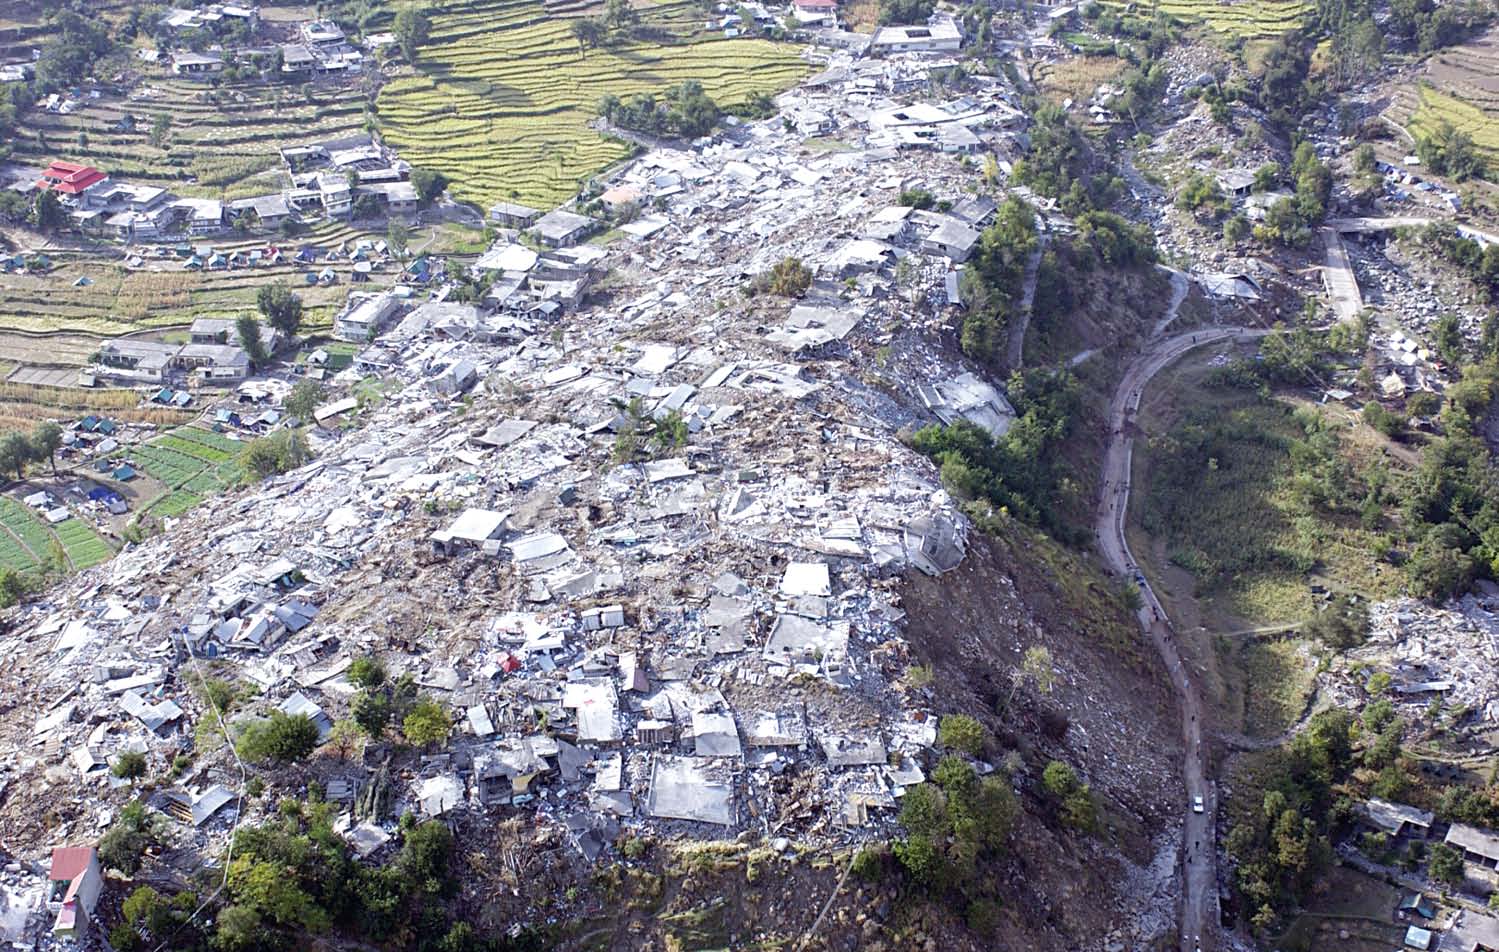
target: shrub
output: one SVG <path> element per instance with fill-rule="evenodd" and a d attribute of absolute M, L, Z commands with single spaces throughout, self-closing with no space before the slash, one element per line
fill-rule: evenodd
<path fill-rule="evenodd" d="M 147 848 L 159 841 L 157 820 L 147 813 L 144 805 L 139 802 L 132 802 L 122 809 L 119 816 L 99 841 L 98 850 L 101 864 L 108 869 L 115 869 L 130 876 L 139 869 L 142 856 Z"/>
<path fill-rule="evenodd" d="M 797 257 L 787 257 L 772 267 L 765 277 L 764 286 L 770 293 L 785 297 L 795 297 L 805 293 L 812 283 L 812 272 Z"/>
<path fill-rule="evenodd" d="M 348 680 L 357 687 L 368 689 L 380 687 L 386 680 L 387 672 L 384 666 L 376 657 L 361 657 L 352 662 L 346 676 Z"/>
<path fill-rule="evenodd" d="M 939 730 L 939 740 L 943 746 L 951 748 L 976 757 L 983 749 L 985 742 L 985 730 L 978 721 L 968 715 L 947 715 L 942 718 Z"/>
<path fill-rule="evenodd" d="M 295 469 L 307 462 L 311 455 L 305 434 L 299 429 L 282 429 L 270 435 L 252 440 L 242 452 L 242 462 L 248 470 L 260 479 Z"/>

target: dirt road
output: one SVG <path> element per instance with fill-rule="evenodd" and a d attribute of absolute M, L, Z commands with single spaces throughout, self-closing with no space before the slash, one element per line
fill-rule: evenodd
<path fill-rule="evenodd" d="M 1202 744 L 1203 721 L 1201 697 L 1183 660 L 1166 614 L 1130 552 L 1125 534 L 1134 441 L 1132 431 L 1143 388 L 1159 371 L 1195 347 L 1216 343 L 1256 339 L 1267 332 L 1240 328 L 1214 328 L 1154 340 L 1128 367 L 1117 389 L 1109 411 L 1111 438 L 1104 458 L 1103 489 L 1096 521 L 1097 540 L 1106 565 L 1139 588 L 1142 603 L 1137 619 L 1159 653 L 1181 701 L 1185 762 L 1183 887 L 1180 946 L 1183 952 L 1215 949 L 1218 918 L 1213 819 L 1217 797 L 1208 780 L 1206 756 Z M 1174 295 L 1160 326 L 1168 325 L 1183 295 Z M 1202 813 L 1195 811 L 1193 797 L 1203 797 Z"/>

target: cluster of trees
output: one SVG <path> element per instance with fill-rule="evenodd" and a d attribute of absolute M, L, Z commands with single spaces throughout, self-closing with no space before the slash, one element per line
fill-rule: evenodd
<path fill-rule="evenodd" d="M 261 286 L 257 293 L 257 306 L 259 311 L 271 325 L 289 337 L 295 335 L 300 327 L 303 314 L 303 304 L 301 298 L 293 292 L 287 283 L 275 283 Z"/>
<path fill-rule="evenodd" d="M 542 947 L 536 935 L 522 932 L 513 937 L 485 937 L 450 915 L 446 903 L 458 893 L 452 869 L 455 838 L 447 826 L 435 821 L 418 823 L 408 814 L 401 819 L 401 849 L 383 866 L 366 866 L 357 862 L 333 826 L 338 808 L 314 795 L 307 801 L 281 800 L 276 816 L 259 825 L 239 828 L 234 837 L 225 891 L 213 903 L 209 914 L 190 918 L 200 901 L 189 891 L 166 897 L 150 887 L 137 888 L 122 906 L 123 920 L 110 933 L 111 946 L 125 952 L 164 945 L 187 952 L 249 952 L 262 949 L 310 947 L 322 935 L 429 952 L 518 952 Z"/>
<path fill-rule="evenodd" d="M 600 17 L 574 19 L 570 25 L 571 32 L 582 48 L 596 47 L 626 39 L 640 29 L 640 16 L 628 0 L 606 0 L 604 12 Z"/>
<path fill-rule="evenodd" d="M 1309 102 L 1316 97 L 1316 88 L 1309 79 L 1311 62 L 1311 45 L 1303 34 L 1293 31 L 1280 36 L 1266 53 L 1260 87 L 1260 104 L 1275 125 L 1290 128 L 1296 125 Z"/>
<path fill-rule="evenodd" d="M 62 429 L 56 422 L 45 421 L 35 425 L 29 433 L 13 431 L 0 436 L 0 472 L 14 473 L 17 480 L 23 478 L 25 467 L 30 463 L 46 461 L 50 464 L 53 474 L 57 472 L 55 455 L 62 442 Z"/>
<path fill-rule="evenodd" d="M 65 8 L 58 11 L 49 25 L 49 37 L 36 61 L 32 90 L 39 98 L 63 90 L 90 75 L 97 61 L 113 50 L 114 44 L 107 21 L 95 15 L 85 15 Z"/>
<path fill-rule="evenodd" d="M 1312 27 L 1329 38 L 1330 61 L 1328 75 L 1333 85 L 1342 89 L 1376 72 L 1381 65 L 1384 48 L 1383 32 L 1375 22 L 1370 0 L 1318 0 L 1312 19 Z"/>
<path fill-rule="evenodd" d="M 1499 246 L 1493 245 L 1485 246 L 1473 239 L 1462 237 L 1452 223 L 1438 222 L 1427 226 L 1418 233 L 1418 240 L 1422 245 L 1458 267 L 1477 287 L 1485 299 L 1491 303 L 1499 301 Z M 1499 311 L 1490 309 L 1485 318 L 1478 348 L 1478 359 L 1489 361 L 1499 360 Z"/>
<path fill-rule="evenodd" d="M 1428 53 L 1459 42 L 1471 32 L 1492 19 L 1493 11 L 1484 5 L 1468 3 L 1437 3 L 1433 0 L 1392 0 L 1386 27 L 1391 34 L 1415 43 L 1420 53 Z"/>
<path fill-rule="evenodd" d="M 1445 175 L 1458 182 L 1485 177 L 1488 171 L 1486 162 L 1468 133 L 1454 128 L 1449 122 L 1442 120 L 1430 134 L 1422 135 L 1417 141 L 1417 153 L 1422 162 L 1434 172 Z"/>
<path fill-rule="evenodd" d="M 451 715 L 444 706 L 419 693 L 412 677 L 406 673 L 392 681 L 383 665 L 376 658 L 364 657 L 352 663 L 347 676 L 350 682 L 360 689 L 351 703 L 351 716 L 360 729 L 374 739 L 382 739 L 391 723 L 400 723 L 401 733 L 409 743 L 420 746 L 443 743 L 450 736 L 453 726 Z"/>
<path fill-rule="evenodd" d="M 961 499 L 981 501 L 1006 509 L 1026 521 L 1043 526 L 1062 539 L 1076 539 L 1081 531 L 1068 523 L 1063 509 L 1061 446 L 1074 424 L 1081 404 L 1080 387 L 1070 372 L 1035 369 L 1012 375 L 1008 387 L 1009 399 L 1019 415 L 1003 437 L 996 438 L 981 427 L 964 420 L 950 426 L 928 425 L 911 436 L 911 446 L 938 463 L 945 486 Z"/>
<path fill-rule="evenodd" d="M 430 36 L 431 22 L 428 10 L 423 7 L 413 5 L 400 8 L 395 14 L 392 21 L 392 32 L 408 63 L 415 63 L 418 49 L 427 42 Z"/>
<path fill-rule="evenodd" d="M 1254 237 L 1267 244 L 1301 246 L 1311 239 L 1312 228 L 1325 214 L 1332 187 L 1333 177 L 1330 168 L 1320 160 L 1310 142 L 1301 142 L 1294 151 L 1291 176 L 1294 187 L 1294 196 L 1280 199 L 1267 209 L 1264 221 L 1254 227 Z"/>
<path fill-rule="evenodd" d="M 935 10 L 935 0 L 879 0 L 879 24 L 884 25 L 905 25 L 926 23 Z"/>
<path fill-rule="evenodd" d="M 1073 768 L 1064 762 L 1052 760 L 1043 771 L 1042 782 L 1048 801 L 1056 812 L 1056 816 L 1064 826 L 1083 832 L 1093 832 L 1097 827 L 1097 809 L 1090 787 L 1079 778 Z"/>
<path fill-rule="evenodd" d="M 1003 360 L 1005 353 L 1005 329 L 1023 294 L 1023 279 L 1026 260 L 1035 250 L 1039 242 L 1034 210 L 1021 199 L 1010 195 L 1000 206 L 994 222 L 984 231 L 970 262 L 962 274 L 962 287 L 966 308 L 960 330 L 960 344 L 964 353 L 978 362 L 994 366 Z M 922 194 L 902 196 L 920 201 Z"/>
<path fill-rule="evenodd" d="M 1352 714 L 1339 708 L 1315 714 L 1305 730 L 1295 736 L 1288 745 L 1269 754 L 1262 778 L 1262 807 L 1242 818 L 1229 832 L 1225 849 L 1236 860 L 1235 889 L 1257 929 L 1269 930 L 1283 913 L 1297 906 L 1331 860 L 1329 833 L 1345 824 L 1351 815 L 1351 803 L 1335 799 L 1334 787 L 1345 780 L 1355 765 L 1352 739 L 1354 723 Z"/>
<path fill-rule="evenodd" d="M 599 113 L 613 125 L 654 135 L 694 138 L 706 135 L 717 125 L 721 114 L 719 107 L 704 91 L 700 82 L 687 81 L 667 90 L 663 101 L 658 102 L 653 94 L 636 94 L 625 101 L 612 94 L 606 95 L 599 103 Z"/>

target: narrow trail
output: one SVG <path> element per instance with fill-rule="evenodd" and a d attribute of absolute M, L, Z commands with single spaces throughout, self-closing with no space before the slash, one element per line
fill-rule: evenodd
<path fill-rule="evenodd" d="M 1132 555 L 1125 534 L 1134 444 L 1132 426 L 1145 385 L 1160 371 L 1195 347 L 1258 339 L 1267 331 L 1233 327 L 1202 330 L 1166 338 L 1156 337 L 1128 367 L 1117 388 L 1109 409 L 1110 442 L 1104 456 L 1102 492 L 1097 513 L 1096 532 L 1101 554 L 1108 567 L 1125 579 L 1136 578 L 1143 602 L 1137 613 L 1139 623 L 1159 654 L 1180 700 L 1184 749 L 1184 816 L 1182 888 L 1179 945 L 1182 952 L 1216 949 L 1218 914 L 1214 836 L 1215 793 L 1208 778 L 1207 761 L 1202 741 L 1204 703 L 1182 656 L 1166 613 Z M 1188 288 L 1185 276 L 1173 271 L 1173 295 L 1157 328 L 1164 329 L 1174 319 Z M 1194 809 L 1192 797 L 1203 797 L 1202 813 Z"/>
<path fill-rule="evenodd" d="M 1022 295 L 1016 321 L 1010 326 L 1007 342 L 1007 367 L 1013 371 L 1022 367 L 1024 342 L 1031 318 L 1039 273 L 1039 267 L 1045 245 L 1045 236 L 1039 236 L 1037 247 L 1027 258 L 1024 268 Z"/>

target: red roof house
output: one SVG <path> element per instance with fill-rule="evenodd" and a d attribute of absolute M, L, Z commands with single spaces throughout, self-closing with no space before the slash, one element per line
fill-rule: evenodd
<path fill-rule="evenodd" d="M 48 898 L 48 908 L 56 914 L 53 931 L 55 935 L 77 935 L 83 931 L 98 902 L 103 886 L 103 879 L 96 849 L 92 847 L 60 847 L 53 850 L 49 875 L 50 892 Z"/>
<path fill-rule="evenodd" d="M 53 161 L 36 184 L 37 189 L 51 190 L 66 195 L 80 195 L 88 189 L 107 180 L 109 176 L 94 168 L 69 162 Z"/>

